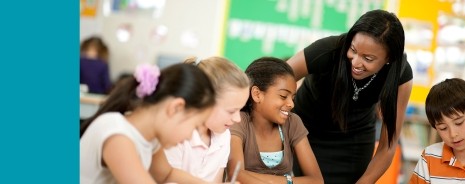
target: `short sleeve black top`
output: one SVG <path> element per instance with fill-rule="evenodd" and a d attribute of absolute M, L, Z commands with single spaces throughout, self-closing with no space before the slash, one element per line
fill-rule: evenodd
<path fill-rule="evenodd" d="M 343 136 L 338 124 L 333 121 L 331 117 L 331 100 L 336 72 L 337 67 L 340 60 L 342 46 L 345 39 L 345 34 L 337 36 L 332 36 L 320 39 L 305 48 L 304 51 L 308 73 L 304 80 L 296 95 L 294 112 L 300 116 L 309 132 L 310 135 L 324 135 Z M 375 111 L 375 105 L 379 100 L 379 96 L 386 79 L 390 65 L 385 65 L 370 84 L 358 94 L 359 99 L 356 101 L 351 100 L 349 107 L 349 111 L 347 134 L 355 134 L 368 128 L 372 128 L 373 124 L 376 120 Z M 412 70 L 405 57 L 403 58 L 406 64 L 401 76 L 399 85 L 404 83 L 412 79 Z M 357 86 L 362 86 L 368 82 L 371 77 L 368 77 L 357 82 Z M 351 98 L 354 93 L 354 88 L 350 82 L 350 97 L 344 98 Z"/>

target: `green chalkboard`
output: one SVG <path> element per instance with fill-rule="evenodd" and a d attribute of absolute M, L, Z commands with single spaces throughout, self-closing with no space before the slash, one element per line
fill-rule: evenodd
<path fill-rule="evenodd" d="M 374 9 L 381 9 L 385 0 L 230 0 L 229 7 L 229 14 L 227 15 L 223 50 L 224 56 L 237 64 L 244 70 L 252 60 L 265 56 L 272 56 L 282 58 L 287 58 L 317 39 L 334 34 L 339 34 L 348 30 L 360 15 L 369 10 Z"/>

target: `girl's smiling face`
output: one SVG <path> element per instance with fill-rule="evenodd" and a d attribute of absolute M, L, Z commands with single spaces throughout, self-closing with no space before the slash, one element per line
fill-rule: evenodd
<path fill-rule="evenodd" d="M 284 124 L 288 118 L 291 110 L 294 106 L 293 100 L 296 92 L 296 82 L 293 76 L 289 75 L 283 75 L 285 76 L 280 76 L 275 79 L 273 84 L 265 91 L 260 91 L 260 95 L 263 100 L 259 103 L 255 103 L 257 111 L 266 119 L 272 122 L 280 124 Z"/>
<path fill-rule="evenodd" d="M 223 133 L 231 126 L 235 123 L 239 123 L 241 121 L 240 114 L 240 110 L 245 104 L 249 96 L 249 91 L 248 87 L 246 88 L 234 88 L 230 87 L 225 89 L 218 96 L 216 100 L 216 104 L 210 116 L 206 122 L 205 125 L 207 128 L 216 133 Z"/>

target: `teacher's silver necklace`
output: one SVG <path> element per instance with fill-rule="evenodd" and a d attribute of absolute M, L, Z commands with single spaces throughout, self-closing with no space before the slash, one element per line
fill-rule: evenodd
<path fill-rule="evenodd" d="M 354 79 L 352 77 L 352 80 L 354 88 L 354 94 L 352 98 L 355 102 L 356 101 L 358 100 L 358 96 L 359 92 L 367 87 L 373 80 L 376 76 L 376 72 L 371 78 L 363 87 L 359 88 L 357 86 Z"/>

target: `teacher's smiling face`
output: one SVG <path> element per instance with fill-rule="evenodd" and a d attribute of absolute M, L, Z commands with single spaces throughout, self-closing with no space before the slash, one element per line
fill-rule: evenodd
<path fill-rule="evenodd" d="M 379 72 L 384 65 L 388 63 L 387 52 L 386 48 L 382 44 L 378 42 L 370 36 L 366 34 L 358 32 L 353 38 L 349 49 L 347 52 L 347 56 L 351 65 L 351 73 L 352 77 L 356 80 L 360 80 Z"/>

